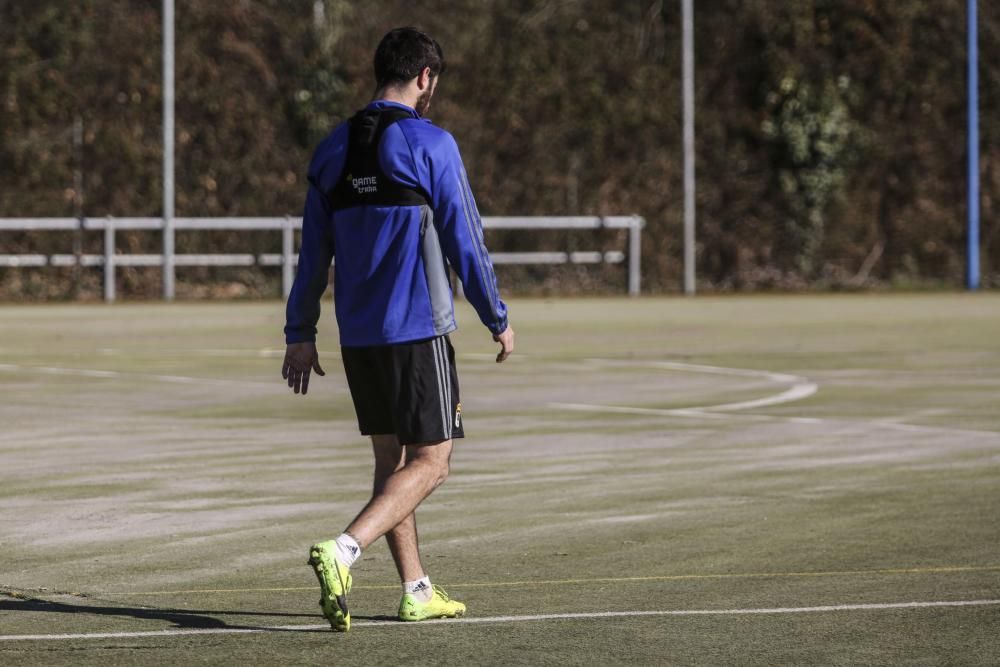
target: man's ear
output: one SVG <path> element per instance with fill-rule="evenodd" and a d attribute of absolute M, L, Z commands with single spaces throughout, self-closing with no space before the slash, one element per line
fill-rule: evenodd
<path fill-rule="evenodd" d="M 426 67 L 418 74 L 417 81 L 418 89 L 422 91 L 429 89 L 431 85 L 432 73 L 430 67 Z"/>

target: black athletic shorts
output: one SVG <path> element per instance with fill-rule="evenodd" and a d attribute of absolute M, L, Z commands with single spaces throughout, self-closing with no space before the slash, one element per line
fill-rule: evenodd
<path fill-rule="evenodd" d="M 444 335 L 432 339 L 401 344 L 359 347 L 341 347 L 343 361 L 361 432 L 365 435 L 396 434 L 401 444 L 423 444 L 464 437 L 455 353 L 448 336 Z"/>

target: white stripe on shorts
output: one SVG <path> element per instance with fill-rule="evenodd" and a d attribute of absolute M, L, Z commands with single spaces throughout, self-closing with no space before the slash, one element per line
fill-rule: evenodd
<path fill-rule="evenodd" d="M 447 438 L 451 440 L 453 429 L 451 400 L 453 396 L 452 389 L 450 365 L 446 341 L 442 335 L 441 340 L 441 348 L 443 371 L 446 389 L 446 399 L 444 405 Z"/>
<path fill-rule="evenodd" d="M 435 366 L 438 389 L 443 432 L 445 439 L 449 438 L 449 424 L 446 405 L 445 394 L 445 383 L 442 372 L 443 368 L 440 345 L 442 341 L 442 338 L 437 338 L 432 341 L 432 345 L 435 361 Z"/>

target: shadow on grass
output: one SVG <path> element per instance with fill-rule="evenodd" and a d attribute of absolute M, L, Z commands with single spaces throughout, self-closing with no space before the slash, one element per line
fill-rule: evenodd
<path fill-rule="evenodd" d="M 0 611 L 25 612 L 36 612 L 130 617 L 141 620 L 165 621 L 173 624 L 176 628 L 189 629 L 225 629 L 282 632 L 306 632 L 325 631 L 325 628 L 288 628 L 243 624 L 230 624 L 212 615 L 251 617 L 307 618 L 322 621 L 320 614 L 310 614 L 279 612 L 217 610 L 201 610 L 166 608 L 103 606 L 83 604 L 69 604 L 41 599 L 15 596 L 6 599 L 0 599 Z M 395 616 L 379 615 L 370 616 L 353 616 L 355 620 L 399 622 Z"/>
<path fill-rule="evenodd" d="M 255 616 L 313 618 L 317 615 L 278 612 L 212 610 L 197 610 L 165 608 L 102 606 L 83 604 L 69 604 L 41 599 L 16 597 L 11 599 L 0 599 L 0 611 L 61 613 L 70 614 L 90 614 L 104 616 L 122 616 L 145 620 L 167 621 L 180 628 L 203 629 L 213 628 L 262 629 L 258 627 L 247 625 L 233 625 L 211 615 L 251 617 Z"/>

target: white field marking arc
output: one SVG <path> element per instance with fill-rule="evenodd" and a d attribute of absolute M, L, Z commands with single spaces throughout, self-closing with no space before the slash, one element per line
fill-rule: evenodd
<path fill-rule="evenodd" d="M 595 412 L 617 414 L 630 414 L 650 416 L 661 416 L 688 417 L 702 419 L 730 419 L 736 415 L 732 413 L 718 412 L 708 412 L 698 408 L 664 409 L 623 406 L 610 406 L 593 404 L 555 403 L 546 404 L 553 408 L 582 412 Z M 805 417 L 782 417 L 766 415 L 739 413 L 740 417 L 745 420 L 758 421 L 781 421 L 790 423 L 811 424 L 821 424 L 831 421 L 819 418 Z"/>
<path fill-rule="evenodd" d="M 0 364 L 0 372 L 72 376 L 105 379 L 128 378 L 140 380 L 151 380 L 179 384 L 186 384 L 228 386 L 235 384 L 240 385 L 255 385 L 272 387 L 280 384 L 280 380 L 274 383 L 245 380 L 210 378 L 203 378 L 184 376 L 135 373 L 98 369 L 87 369 L 9 364 Z"/>
<path fill-rule="evenodd" d="M 793 402 L 815 394 L 819 387 L 802 376 L 765 371 L 663 361 L 634 361 L 590 358 L 583 361 L 604 365 L 634 366 L 742 377 L 757 377 L 783 383 L 794 383 L 792 387 L 782 393 L 749 401 L 709 406 L 670 409 L 644 408 L 633 406 L 613 406 L 594 404 L 552 402 L 547 405 L 553 408 L 583 412 L 598 412 L 618 414 L 722 419 L 733 416 L 726 413 Z M 876 420 L 868 422 L 874 426 L 895 430 L 913 432 L 943 432 L 973 436 L 1000 437 L 1000 432 L 901 423 L 893 420 Z M 739 415 L 743 419 L 808 424 L 828 424 L 844 421 L 839 419 L 807 417 L 792 417 L 748 414 L 744 412 Z"/>
<path fill-rule="evenodd" d="M 806 382 L 805 378 L 796 375 L 751 369 L 712 366 L 708 365 L 665 361 L 651 361 L 649 362 L 639 362 L 642 366 L 676 371 L 726 375 L 740 377 L 755 377 L 767 379 L 779 383 L 795 383 Z M 607 365 L 623 363 L 617 360 L 601 359 L 588 359 L 585 361 Z M 624 363 L 632 366 L 632 362 L 624 362 Z"/>
<path fill-rule="evenodd" d="M 798 401 L 813 395 L 818 392 L 818 385 L 814 383 L 800 383 L 793 386 L 784 392 L 771 396 L 747 401 L 722 404 L 704 407 L 696 409 L 704 412 L 715 411 L 723 412 L 745 410 L 776 405 Z"/>
<path fill-rule="evenodd" d="M 585 362 L 593 364 L 609 366 L 631 366 L 687 372 L 758 378 L 781 384 L 793 384 L 790 388 L 780 393 L 752 400 L 712 405 L 672 409 L 641 408 L 632 406 L 612 406 L 576 403 L 549 403 L 549 407 L 579 411 L 606 412 L 660 416 L 713 417 L 719 418 L 723 415 L 714 415 L 710 413 L 739 411 L 782 404 L 802 400 L 818 392 L 818 385 L 800 376 L 749 369 L 733 368 L 665 361 L 637 361 L 587 358 Z"/>
<path fill-rule="evenodd" d="M 611 406 L 592 404 L 558 403 L 548 403 L 549 407 L 565 410 L 582 412 L 655 416 L 687 417 L 702 419 L 725 419 L 735 417 L 735 413 L 725 413 L 705 412 L 697 408 L 671 409 L 644 408 L 625 406 Z M 906 424 L 889 421 L 876 420 L 861 422 L 877 428 L 919 433 L 945 433 L 975 437 L 983 437 L 1000 438 L 1000 432 L 957 428 L 953 427 Z M 754 421 L 776 421 L 800 424 L 848 424 L 850 420 L 829 418 L 803 417 L 792 417 L 739 413 L 740 419 Z"/>
<path fill-rule="evenodd" d="M 435 625 L 457 625 L 503 623 L 555 620 L 583 620 L 648 617 L 719 616 L 734 616 L 861 611 L 994 606 L 1000 604 L 1000 599 L 852 604 L 794 607 L 631 611 L 612 611 L 480 617 L 468 617 L 427 621 L 417 624 L 398 621 L 359 621 L 352 623 L 353 627 L 390 627 L 394 628 Z M 308 631 L 329 631 L 329 625 L 302 625 L 270 626 L 252 628 L 199 628 L 150 631 L 85 633 L 0 635 L 0 641 L 27 641 L 147 638 L 156 637 L 231 634 L 257 634 L 269 632 Z"/>

